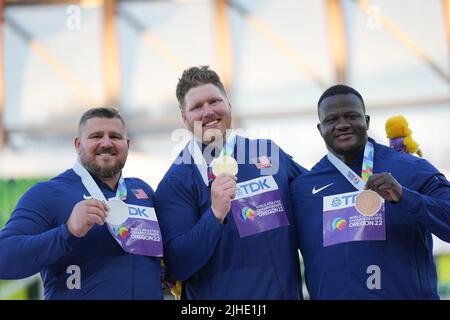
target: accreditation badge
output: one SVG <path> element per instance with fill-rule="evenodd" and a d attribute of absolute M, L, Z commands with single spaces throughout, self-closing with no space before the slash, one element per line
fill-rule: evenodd
<path fill-rule="evenodd" d="M 115 239 L 127 254 L 128 253 L 148 256 L 163 257 L 163 246 L 161 233 L 154 208 L 135 205 L 122 202 L 127 208 L 127 215 L 126 220 L 118 224 L 107 223 L 108 229 Z M 120 207 L 116 202 L 112 202 L 115 206 Z M 110 201 L 114 199 L 110 199 L 108 202 L 108 206 L 110 206 Z M 108 213 L 110 217 L 112 212 Z"/>
<path fill-rule="evenodd" d="M 133 254 L 160 257 L 163 255 L 161 233 L 156 215 L 153 208 L 127 204 L 123 200 L 127 199 L 127 189 L 124 177 L 120 176 L 115 197 L 111 198 L 107 201 L 104 195 L 88 171 L 87 171 L 77 159 L 73 167 L 74 172 L 79 175 L 83 184 L 92 197 L 106 203 L 109 209 L 108 214 L 105 220 L 108 230 L 125 252 Z M 142 189 L 138 189 L 139 193 L 135 196 L 139 199 L 148 197 Z"/>
<path fill-rule="evenodd" d="M 263 176 L 258 178 L 239 183 L 237 185 L 235 198 L 231 203 L 231 209 L 240 237 L 244 237 L 285 226 L 289 226 L 289 222 L 283 204 L 280 191 L 276 182 L 272 176 Z"/>
<path fill-rule="evenodd" d="M 357 198 L 360 193 L 360 191 L 346 193 L 333 195 L 323 197 L 323 246 L 325 247 L 336 244 L 355 241 L 385 240 L 385 205 L 384 200 L 380 198 L 380 206 L 372 199 L 369 198 L 369 204 L 366 203 L 361 214 L 356 207 L 357 202 Z M 373 213 L 374 208 L 378 208 L 377 212 Z"/>

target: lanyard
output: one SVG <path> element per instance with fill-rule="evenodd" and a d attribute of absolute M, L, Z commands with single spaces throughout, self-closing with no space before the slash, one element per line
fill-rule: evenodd
<path fill-rule="evenodd" d="M 189 146 L 189 151 L 193 158 L 195 164 L 202 177 L 205 184 L 207 186 L 209 185 L 208 174 L 208 166 L 203 156 L 200 148 L 194 137 L 192 137 Z M 236 141 L 236 135 L 233 129 L 229 134 L 227 139 L 222 149 L 219 157 L 226 155 L 231 156 L 233 152 Z M 216 159 L 214 159 L 210 165 L 212 165 Z"/>
<path fill-rule="evenodd" d="M 368 140 L 365 146 L 361 174 L 362 178 L 357 174 L 343 162 L 330 152 L 328 152 L 327 156 L 329 160 L 341 173 L 354 187 L 360 191 L 363 189 L 368 179 L 373 173 L 373 167 L 374 149 L 373 144 Z"/>
<path fill-rule="evenodd" d="M 86 188 L 90 195 L 95 199 L 103 201 L 106 201 L 106 199 L 102 192 L 92 177 L 89 173 L 81 164 L 78 160 L 77 160 L 72 168 L 76 174 L 80 176 L 83 184 Z M 125 200 L 127 196 L 127 191 L 125 182 L 123 177 L 121 173 L 118 185 L 115 198 L 117 198 L 121 200 Z"/>

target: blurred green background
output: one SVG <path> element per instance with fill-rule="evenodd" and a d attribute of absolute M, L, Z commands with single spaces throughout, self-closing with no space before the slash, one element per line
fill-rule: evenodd
<path fill-rule="evenodd" d="M 18 200 L 29 188 L 38 182 L 47 180 L 47 178 L 36 178 L 34 179 L 10 179 L 4 180 L 0 179 L 0 230 L 4 227 Z M 36 275 L 25 279 L 12 281 L 6 280 L 0 280 L 0 300 L 25 300 L 29 299 L 33 300 L 38 299 L 42 299 L 42 283 L 38 274 Z M 15 262 L 11 262 L 12 266 Z"/>

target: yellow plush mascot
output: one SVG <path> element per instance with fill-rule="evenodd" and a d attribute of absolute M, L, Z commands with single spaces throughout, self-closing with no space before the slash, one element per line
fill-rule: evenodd
<path fill-rule="evenodd" d="M 400 115 L 389 117 L 389 119 L 386 122 L 385 127 L 386 133 L 390 143 L 390 147 L 400 152 L 407 153 L 416 153 L 420 157 L 422 157 L 422 152 L 417 142 L 413 140 L 412 135 L 412 131 L 408 128 L 408 123 L 404 116 Z"/>

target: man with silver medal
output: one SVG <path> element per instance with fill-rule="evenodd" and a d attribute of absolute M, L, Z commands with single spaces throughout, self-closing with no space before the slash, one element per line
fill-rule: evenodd
<path fill-rule="evenodd" d="M 153 190 L 142 180 L 135 178 L 124 178 L 121 173 L 127 158 L 130 143 L 124 121 L 118 111 L 112 108 L 94 108 L 88 110 L 82 115 L 74 143 L 78 158 L 73 167 L 53 179 L 36 185 L 26 192 L 19 201 L 6 226 L 0 233 L 0 279 L 15 279 L 30 276 L 40 271 L 43 279 L 45 299 L 163 299 L 160 278 L 161 269 L 162 241 L 153 206 Z M 145 219 L 130 218 L 130 211 L 145 213 Z M 145 230 L 150 230 L 152 236 L 150 240 Z"/>

